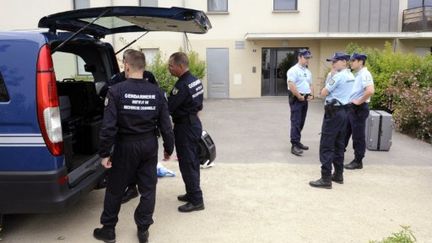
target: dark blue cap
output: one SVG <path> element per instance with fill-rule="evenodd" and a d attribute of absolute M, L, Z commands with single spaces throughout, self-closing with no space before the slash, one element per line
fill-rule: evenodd
<path fill-rule="evenodd" d="M 350 59 L 353 60 L 361 60 L 365 61 L 367 59 L 367 55 L 359 53 L 353 53 Z"/>
<path fill-rule="evenodd" d="M 302 49 L 298 50 L 298 55 L 301 56 L 305 57 L 306 58 L 311 58 L 312 56 L 311 52 L 307 49 Z"/>
<path fill-rule="evenodd" d="M 333 61 L 344 60 L 348 61 L 350 59 L 350 55 L 347 54 L 342 52 L 335 52 L 333 56 L 333 57 L 326 59 L 328 62 Z"/>

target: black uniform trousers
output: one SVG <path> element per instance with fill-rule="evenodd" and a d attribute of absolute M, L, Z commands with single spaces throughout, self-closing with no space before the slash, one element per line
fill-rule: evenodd
<path fill-rule="evenodd" d="M 347 112 L 345 107 L 339 106 L 341 107 L 334 107 L 332 111 L 326 111 L 324 116 L 321 133 L 320 146 L 319 152 L 321 164 L 321 172 L 323 177 L 327 177 L 331 176 L 332 170 L 332 163 L 334 166 L 336 172 L 343 173 L 344 149 L 345 135 L 347 120 Z"/>
<path fill-rule="evenodd" d="M 116 142 L 112 158 L 112 167 L 109 174 L 104 203 L 104 210 L 101 216 L 101 224 L 105 226 L 114 227 L 118 221 L 118 214 L 120 210 L 122 197 L 127 186 L 132 182 L 136 180 L 140 194 L 140 201 L 135 211 L 134 218 L 137 226 L 145 229 L 154 222 L 152 218 L 155 206 L 155 202 L 157 178 L 157 167 L 158 145 L 157 137 L 154 135 L 137 140 L 122 139 Z"/>
<path fill-rule="evenodd" d="M 350 137 L 352 136 L 354 153 L 356 161 L 360 161 L 364 158 L 366 149 L 365 127 L 367 118 L 369 115 L 369 106 L 366 102 L 358 106 L 353 104 L 352 104 L 348 110 L 348 120 L 345 139 L 345 149 L 349 142 Z"/>
<path fill-rule="evenodd" d="M 191 121 L 175 123 L 174 127 L 175 143 L 176 151 L 179 162 L 179 166 L 185 186 L 188 201 L 194 205 L 197 205 L 203 203 L 203 198 L 200 186 L 200 172 L 199 149 L 199 143 L 202 133 L 202 125 L 198 118 Z"/>
<path fill-rule="evenodd" d="M 306 118 L 308 107 L 308 102 L 307 100 L 303 101 L 299 101 L 297 98 L 293 97 L 289 103 L 290 104 L 291 116 L 290 115 L 291 123 L 291 132 L 290 130 L 291 142 L 293 146 L 298 146 L 301 140 L 301 132 L 304 126 Z"/>

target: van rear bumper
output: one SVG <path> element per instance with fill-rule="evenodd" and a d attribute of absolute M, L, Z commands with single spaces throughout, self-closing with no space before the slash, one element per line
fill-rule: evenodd
<path fill-rule="evenodd" d="M 0 172 L 0 214 L 40 213 L 44 213 L 60 211 L 77 202 L 79 198 L 94 189 L 103 176 L 104 170 L 97 161 L 90 161 L 91 166 L 87 164 L 82 166 L 92 167 L 93 171 L 83 178 L 72 187 L 68 182 L 61 182 L 61 178 L 67 175 L 66 167 L 56 171 L 34 172 Z"/>

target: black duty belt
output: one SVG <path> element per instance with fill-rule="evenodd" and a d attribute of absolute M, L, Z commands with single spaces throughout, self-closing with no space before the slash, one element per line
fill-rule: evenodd
<path fill-rule="evenodd" d="M 173 118 L 173 122 L 176 124 L 191 124 L 199 121 L 199 119 L 197 115 L 188 115 L 190 116 L 174 117 Z"/>
<path fill-rule="evenodd" d="M 325 107 L 330 107 L 336 110 L 349 108 L 351 106 L 347 104 L 348 105 L 325 105 Z"/>

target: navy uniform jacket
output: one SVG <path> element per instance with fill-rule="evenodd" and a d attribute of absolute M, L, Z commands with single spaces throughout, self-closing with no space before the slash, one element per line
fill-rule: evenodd
<path fill-rule="evenodd" d="M 183 118 L 192 115 L 196 115 L 203 107 L 203 95 L 204 91 L 203 86 L 201 81 L 195 77 L 188 71 L 179 78 L 171 92 L 168 99 L 169 111 L 174 121 L 177 118 Z"/>
<path fill-rule="evenodd" d="M 111 78 L 105 85 L 101 90 L 99 94 L 102 97 L 106 97 L 109 87 L 110 87 L 118 83 L 122 82 L 126 80 L 125 74 L 123 71 L 112 76 Z M 157 81 L 152 73 L 148 71 L 144 71 L 143 75 L 143 79 L 149 82 L 158 86 L 159 86 Z"/>
<path fill-rule="evenodd" d="M 103 158 L 108 157 L 112 146 L 117 139 L 127 138 L 139 139 L 155 133 L 157 128 L 160 130 L 164 141 L 163 147 L 168 154 L 172 154 L 174 147 L 174 138 L 166 99 L 164 93 L 155 85 L 141 79 L 128 79 L 125 81 L 111 86 L 105 99 L 105 106 L 103 122 L 100 133 L 100 142 L 99 155 Z"/>

